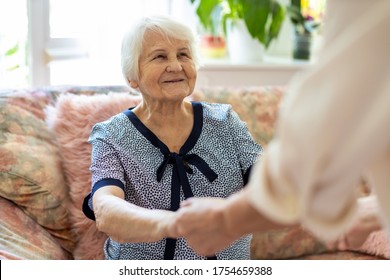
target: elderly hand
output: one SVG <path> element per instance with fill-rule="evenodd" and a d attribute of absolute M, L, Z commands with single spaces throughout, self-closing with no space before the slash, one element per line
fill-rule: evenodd
<path fill-rule="evenodd" d="M 186 238 L 189 244 L 198 254 L 206 256 L 212 255 L 228 246 L 237 239 L 241 235 L 229 230 L 225 209 L 226 200 L 218 198 L 191 198 L 182 202 L 181 207 L 177 212 L 176 223 L 176 231 L 177 235 Z"/>
<path fill-rule="evenodd" d="M 176 216 L 173 230 L 175 237 L 181 236 L 187 239 L 190 246 L 200 255 L 209 256 L 227 247 L 242 236 L 251 233 L 260 231 L 280 228 L 282 225 L 277 224 L 268 219 L 255 209 L 251 203 L 249 198 L 250 194 L 245 188 L 241 191 L 232 195 L 226 199 L 216 198 L 191 198 L 182 202 L 181 207 L 178 211 Z"/>

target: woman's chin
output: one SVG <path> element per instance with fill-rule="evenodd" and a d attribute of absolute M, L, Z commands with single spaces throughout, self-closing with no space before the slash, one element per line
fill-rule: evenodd
<path fill-rule="evenodd" d="M 192 93 L 191 89 L 187 85 L 183 86 L 177 85 L 176 86 L 166 87 L 165 90 L 167 94 L 167 95 L 171 96 L 180 97 L 184 98 L 188 96 Z"/>

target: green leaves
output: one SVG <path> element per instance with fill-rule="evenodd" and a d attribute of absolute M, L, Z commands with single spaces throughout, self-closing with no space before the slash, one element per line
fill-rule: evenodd
<path fill-rule="evenodd" d="M 245 23 L 249 32 L 253 38 L 257 39 L 265 45 L 266 45 L 267 33 L 267 24 L 271 9 L 271 0 L 242 0 L 241 2 L 243 13 Z"/>
<path fill-rule="evenodd" d="M 300 4 L 296 4 L 293 0 L 291 5 L 287 6 L 287 12 L 289 16 L 291 21 L 295 28 L 295 31 L 300 34 L 309 34 L 313 32 L 314 30 L 320 26 L 320 22 L 316 22 L 309 18 L 305 18 L 302 13 Z"/>
<path fill-rule="evenodd" d="M 17 53 L 19 49 L 19 44 L 17 43 L 16 42 L 15 46 L 9 49 L 5 52 L 5 56 L 10 56 Z"/>
<path fill-rule="evenodd" d="M 300 7 L 291 5 L 287 7 L 287 11 L 290 17 L 290 19 L 294 25 L 304 24 L 305 19 L 301 13 Z"/>
<path fill-rule="evenodd" d="M 253 38 L 258 39 L 267 48 L 269 46 L 273 39 L 277 38 L 278 35 L 285 17 L 285 8 L 278 2 L 274 0 L 241 0 L 243 13 L 245 22 L 249 32 Z"/>
<path fill-rule="evenodd" d="M 212 31 L 213 24 L 212 19 L 212 13 L 218 8 L 222 9 L 222 14 L 219 18 L 226 33 L 226 19 L 243 19 L 251 36 L 261 42 L 265 47 L 269 46 L 273 39 L 277 38 L 285 17 L 285 7 L 280 4 L 277 0 L 199 0 L 197 10 L 197 14 L 201 23 L 206 30 Z M 194 4 L 196 0 L 189 0 Z"/>
<path fill-rule="evenodd" d="M 5 51 L 4 56 L 5 57 L 9 57 L 13 56 L 17 54 L 19 50 L 19 43 L 16 43 L 14 46 L 9 49 Z M 15 63 L 5 69 L 8 71 L 13 71 L 21 67 L 20 66 L 18 63 Z M 13 62 L 13 59 L 10 59 L 11 63 Z"/>
<path fill-rule="evenodd" d="M 265 42 L 266 47 L 268 47 L 272 40 L 276 38 L 278 36 L 284 20 L 285 19 L 286 11 L 285 7 L 283 6 L 279 3 L 275 1 L 274 1 L 272 5 L 271 21 L 269 26 L 268 37 L 266 43 Z"/>
<path fill-rule="evenodd" d="M 196 12 L 202 25 L 203 25 L 206 30 L 208 30 L 212 31 L 214 27 L 213 28 L 212 14 L 215 8 L 220 5 L 222 1 L 220 0 L 200 0 Z M 190 2 L 194 3 L 194 1 L 193 0 Z"/>

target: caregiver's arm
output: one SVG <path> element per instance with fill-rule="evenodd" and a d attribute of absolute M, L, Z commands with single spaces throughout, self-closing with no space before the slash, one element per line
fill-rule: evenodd
<path fill-rule="evenodd" d="M 389 1 L 357 1 L 357 5 L 351 5 L 352 1 L 332 1 L 328 1 L 329 8 L 328 27 L 325 34 L 323 52 L 319 54 L 317 62 L 305 73 L 293 80 L 286 95 L 281 111 L 275 138 L 268 147 L 265 157 L 253 170 L 249 188 L 252 194 L 250 197 L 254 207 L 276 221 L 285 223 L 300 222 L 318 235 L 328 239 L 334 239 L 352 223 L 357 204 L 355 190 L 358 180 L 367 167 L 382 154 L 389 140 L 390 129 L 384 127 L 390 118 L 388 107 L 390 103 L 388 78 L 390 38 L 388 30 L 390 23 Z"/>

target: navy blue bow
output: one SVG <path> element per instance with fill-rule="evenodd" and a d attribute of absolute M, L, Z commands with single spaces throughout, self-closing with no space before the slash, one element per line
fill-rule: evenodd
<path fill-rule="evenodd" d="M 194 197 L 188 180 L 187 173 L 191 174 L 194 172 L 189 165 L 190 164 L 194 166 L 212 183 L 218 176 L 208 165 L 202 158 L 195 154 L 183 155 L 175 153 L 169 153 L 164 155 L 164 159 L 157 170 L 157 181 L 160 182 L 168 164 L 173 164 L 171 188 L 171 200 L 170 211 L 176 211 L 180 206 L 180 187 L 182 187 L 185 198 Z M 176 239 L 167 238 L 167 241 L 164 255 L 164 259 L 173 259 L 176 243 Z M 216 257 L 214 256 L 208 259 L 216 259 Z"/>
<path fill-rule="evenodd" d="M 179 208 L 180 198 L 180 186 L 182 187 L 185 198 L 193 197 L 193 194 L 188 180 L 187 173 L 191 174 L 194 172 L 189 165 L 190 164 L 194 166 L 212 183 L 218 176 L 208 165 L 202 158 L 195 154 L 182 155 L 175 153 L 169 153 L 164 156 L 164 159 L 157 170 L 157 181 L 160 182 L 163 176 L 165 171 L 168 164 L 173 164 L 172 179 L 172 183 L 171 210 L 175 211 Z"/>

